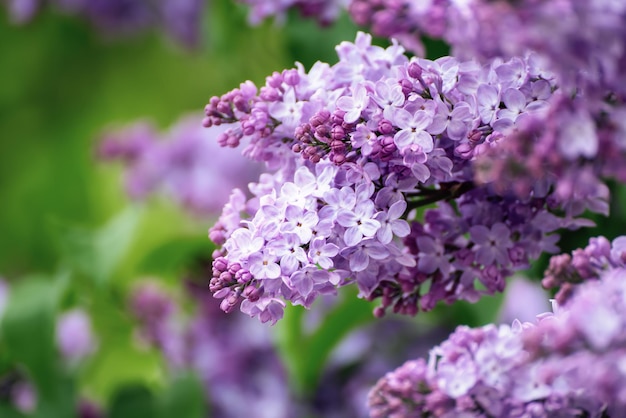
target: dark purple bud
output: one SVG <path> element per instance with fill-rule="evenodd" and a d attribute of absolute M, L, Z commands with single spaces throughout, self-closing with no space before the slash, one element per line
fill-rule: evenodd
<path fill-rule="evenodd" d="M 273 72 L 273 74 L 267 77 L 266 78 L 266 82 L 269 87 L 275 88 L 279 88 L 283 81 L 283 75 L 277 72 Z"/>
<path fill-rule="evenodd" d="M 236 109 L 240 111 L 245 113 L 249 112 L 250 108 L 248 104 L 248 102 L 243 96 L 239 95 L 233 99 L 233 103 Z"/>
<path fill-rule="evenodd" d="M 378 129 L 382 135 L 388 135 L 394 132 L 395 128 L 394 130 L 393 124 L 389 121 L 385 119 L 381 119 L 378 124 Z"/>
<path fill-rule="evenodd" d="M 345 130 L 340 126 L 336 125 L 332 127 L 331 134 L 331 138 L 335 140 L 340 140 L 344 138 L 345 136 Z"/>
<path fill-rule="evenodd" d="M 233 280 L 233 275 L 227 271 L 225 271 L 220 274 L 219 279 L 225 283 L 231 283 Z"/>
<path fill-rule="evenodd" d="M 257 288 L 253 286 L 249 286 L 243 291 L 242 295 L 245 299 L 246 298 L 252 302 L 254 302 L 260 299 L 264 292 L 264 288 L 262 287 Z"/>
<path fill-rule="evenodd" d="M 284 82 L 288 85 L 292 86 L 296 86 L 299 82 L 300 81 L 300 77 L 296 69 L 291 69 L 289 70 L 284 70 L 283 72 L 283 76 Z"/>
<path fill-rule="evenodd" d="M 329 127 L 325 125 L 320 125 L 315 128 L 315 134 L 316 138 L 320 139 L 324 138 L 328 138 L 330 133 Z"/>
<path fill-rule="evenodd" d="M 220 102 L 217 106 L 216 108 L 218 112 L 228 117 L 232 117 L 233 115 L 232 109 L 229 103 L 224 102 Z"/>
<path fill-rule="evenodd" d="M 221 272 L 226 271 L 228 268 L 228 262 L 225 258 L 221 257 L 214 259 L 213 264 L 213 268 Z"/>
<path fill-rule="evenodd" d="M 253 277 L 251 273 L 245 269 L 241 269 L 236 272 L 235 277 L 238 283 L 243 284 L 245 284 L 251 281 Z"/>
<path fill-rule="evenodd" d="M 280 96 L 280 95 L 277 89 L 270 87 L 266 86 L 261 88 L 259 96 L 262 100 L 270 102 L 274 102 L 279 100 Z"/>
<path fill-rule="evenodd" d="M 220 309 L 222 309 L 225 313 L 229 313 L 233 312 L 236 306 L 236 302 L 233 304 L 229 303 L 229 298 L 222 300 L 222 302 L 220 304 Z"/>
<path fill-rule="evenodd" d="M 470 142 L 475 143 L 479 142 L 481 139 L 483 135 L 483 133 L 479 130 L 472 130 L 472 131 L 468 133 L 468 138 Z"/>
<path fill-rule="evenodd" d="M 340 140 L 332 140 L 330 144 L 332 150 L 337 153 L 341 153 L 345 152 L 346 147 L 344 143 Z"/>
<path fill-rule="evenodd" d="M 331 159 L 333 163 L 339 165 L 343 164 L 346 160 L 346 158 L 345 154 L 339 154 L 333 153 Z"/>
<path fill-rule="evenodd" d="M 407 74 L 411 77 L 416 79 L 421 78 L 423 69 L 415 62 L 411 62 L 408 66 L 407 70 Z"/>
<path fill-rule="evenodd" d="M 254 122 L 249 120 L 241 121 L 242 133 L 245 135 L 249 136 L 254 134 L 255 130 Z"/>
<path fill-rule="evenodd" d="M 402 79 L 400 82 L 403 94 L 404 94 L 406 98 L 413 90 L 413 85 L 410 81 L 406 79 Z"/>

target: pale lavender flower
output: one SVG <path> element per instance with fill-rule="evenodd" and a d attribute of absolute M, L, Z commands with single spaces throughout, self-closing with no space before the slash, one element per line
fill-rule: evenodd
<path fill-rule="evenodd" d="M 368 93 L 365 87 L 359 84 L 355 89 L 352 96 L 343 96 L 338 99 L 336 104 L 337 108 L 345 112 L 344 119 L 345 123 L 355 123 L 360 117 L 362 112 L 367 106 L 369 102 L 369 98 Z"/>
<path fill-rule="evenodd" d="M 425 111 L 418 111 L 413 114 L 399 107 L 393 114 L 391 121 L 395 123 L 400 129 L 394 136 L 394 142 L 400 150 L 404 150 L 414 144 L 420 146 L 424 152 L 429 152 L 433 150 L 433 140 L 431 136 L 425 129 L 429 126 L 432 121 L 432 116 Z"/>
<path fill-rule="evenodd" d="M 339 251 L 339 247 L 332 243 L 327 243 L 325 239 L 320 237 L 315 239 L 311 241 L 308 254 L 311 259 L 313 263 L 318 265 L 322 268 L 327 270 L 333 267 L 333 262 L 331 258 L 337 255 Z"/>
<path fill-rule="evenodd" d="M 84 310 L 80 309 L 74 309 L 61 315 L 57 321 L 56 330 L 56 343 L 62 355 L 68 362 L 73 363 L 79 362 L 95 351 L 96 343 L 93 333 L 90 318 Z"/>
<path fill-rule="evenodd" d="M 401 238 L 402 238 L 410 234 L 410 227 L 406 221 L 401 218 L 406 210 L 407 206 L 406 202 L 403 200 L 398 200 L 392 204 L 387 211 L 381 211 L 376 214 L 375 218 L 381 225 L 376 234 L 377 239 L 383 244 L 388 244 L 392 240 L 394 235 Z"/>
<path fill-rule="evenodd" d="M 482 225 L 477 225 L 470 228 L 470 235 L 475 244 L 474 250 L 476 251 L 476 261 L 481 264 L 488 266 L 495 262 L 505 265 L 509 263 L 508 249 L 513 246 L 510 237 L 510 230 L 502 223 L 496 223 L 490 229 Z"/>
<path fill-rule="evenodd" d="M 355 246 L 365 238 L 374 236 L 380 227 L 380 222 L 374 219 L 375 205 L 370 201 L 366 201 L 355 206 L 354 211 L 343 210 L 338 213 L 337 218 L 337 223 L 346 228 L 343 238 L 347 246 Z"/>

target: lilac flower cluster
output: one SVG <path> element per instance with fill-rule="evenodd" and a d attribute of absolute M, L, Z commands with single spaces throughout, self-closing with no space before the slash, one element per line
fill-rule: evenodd
<path fill-rule="evenodd" d="M 591 238 L 587 247 L 573 251 L 571 255 L 567 254 L 554 255 L 550 260 L 549 267 L 545 272 L 542 284 L 546 289 L 557 288 L 558 292 L 555 297 L 556 301 L 560 304 L 564 304 L 571 296 L 578 285 L 589 280 L 595 280 L 604 272 L 623 266 L 626 262 L 626 237 L 622 236 L 615 239 L 612 243 L 604 237 Z"/>
<path fill-rule="evenodd" d="M 198 46 L 200 39 L 200 27 L 205 0 L 160 0 L 156 1 L 146 0 L 53 0 L 49 2 L 40 0 L 6 0 L 6 7 L 12 21 L 18 24 L 23 24 L 33 20 L 44 4 L 49 4 L 61 13 L 82 18 L 88 21 L 99 31 L 107 37 L 114 37 L 134 35 L 147 30 L 156 28 L 164 30 L 173 40 L 189 48 Z"/>
<path fill-rule="evenodd" d="M 370 27 L 375 35 L 387 37 L 395 37 L 414 49 L 419 49 L 421 35 L 444 39 L 452 48 L 453 56 L 488 59 L 496 57 L 508 58 L 525 55 L 529 50 L 539 53 L 541 59 L 548 61 L 548 68 L 557 73 L 562 85 L 597 87 L 623 95 L 626 64 L 626 53 L 623 47 L 626 30 L 626 5 L 618 1 L 591 2 L 584 0 L 531 0 L 509 1 L 471 0 L 467 1 L 433 0 L 417 2 L 406 0 L 353 0 L 348 8 L 356 23 Z"/>
<path fill-rule="evenodd" d="M 206 107 L 205 127 L 227 126 L 217 141 L 230 148 L 246 142 L 243 153 L 253 160 L 265 162 L 270 172 L 249 188 L 253 196 L 248 201 L 242 191 L 235 191 L 209 237 L 223 247 L 215 253 L 211 289 L 229 312 L 241 303 L 241 310 L 266 322 L 280 320 L 286 301 L 309 307 L 317 294 L 334 292 L 336 287 L 356 282 L 363 297 L 383 299 L 376 313 L 382 315 L 387 308 L 409 314 L 432 308 L 437 301 L 475 300 L 482 294 L 504 290 L 505 277 L 545 251 L 557 252 L 555 229 L 591 224 L 577 217 L 587 210 L 606 213 L 608 190 L 598 178 L 604 164 L 587 168 L 587 187 L 564 193 L 557 173 L 505 186 L 486 177 L 486 160 L 495 168 L 497 159 L 482 157 L 496 152 L 527 123 L 546 116 L 553 102 L 561 99 L 554 77 L 539 67 L 533 56 L 506 61 L 496 60 L 485 66 L 445 57 L 433 61 L 405 56 L 403 48 L 395 43 L 387 49 L 371 45 L 371 37 L 359 32 L 355 43 L 342 42 L 337 48 L 340 60 L 333 66 L 317 62 L 307 74 L 301 66 L 269 76 L 260 91 L 250 81 L 221 97 L 213 97 Z M 437 208 L 426 210 L 423 223 L 416 220 L 416 209 L 438 202 Z M 582 162 L 570 164 L 575 168 L 586 167 Z"/>
<path fill-rule="evenodd" d="M 461 326 L 442 344 L 432 349 L 428 361 L 421 359 L 410 361 L 381 379 L 371 391 L 369 400 L 372 417 L 439 416 L 461 416 L 484 417 L 497 416 L 520 417 L 536 417 L 621 416 L 626 409 L 626 370 L 624 363 L 626 352 L 626 270 L 624 245 L 622 236 L 611 245 L 604 239 L 595 240 L 591 246 L 601 242 L 602 250 L 597 248 L 594 254 L 590 248 L 583 250 L 595 261 L 602 261 L 604 265 L 594 264 L 593 279 L 578 285 L 564 305 L 558 305 L 554 313 L 540 315 L 536 324 L 515 322 L 511 327 L 490 325 L 475 329 Z"/>
<path fill-rule="evenodd" d="M 159 134 L 150 123 L 138 122 L 126 128 L 105 134 L 98 150 L 99 157 L 104 160 L 120 160 L 126 165 L 126 190 L 133 199 L 144 199 L 149 195 L 160 190 L 194 215 L 209 216 L 219 212 L 233 188 L 242 187 L 257 177 L 261 171 L 259 167 L 242 157 L 235 151 L 220 147 L 215 138 L 224 130 L 218 127 L 207 130 L 202 127 L 200 118 L 193 116 L 181 118 L 166 134 Z"/>
<path fill-rule="evenodd" d="M 329 24 L 335 21 L 341 11 L 347 9 L 348 4 L 348 0 L 269 0 L 238 0 L 250 7 L 249 18 L 249 22 L 254 25 L 258 24 L 269 17 L 273 17 L 280 21 L 284 20 L 289 9 L 295 9 L 299 11 L 302 16 L 315 18 L 319 23 L 324 25 Z"/>
<path fill-rule="evenodd" d="M 541 1 L 525 0 L 512 2 L 479 0 L 464 1 L 434 0 L 421 2 L 386 0 L 355 0 L 350 5 L 351 14 L 357 23 L 371 26 L 374 33 L 385 36 L 395 36 L 410 48 L 420 50 L 420 35 L 443 39 L 451 45 L 454 56 L 475 58 L 487 63 L 495 57 L 512 58 L 534 53 L 533 59 L 555 75 L 561 90 L 560 99 L 553 101 L 549 111 L 523 121 L 504 146 L 487 153 L 482 169 L 484 177 L 503 186 L 516 182 L 522 196 L 532 191 L 532 184 L 546 177 L 558 176 L 557 193 L 562 200 L 576 194 L 580 189 L 606 196 L 607 190 L 597 177 L 611 177 L 626 181 L 624 165 L 626 131 L 624 127 L 626 72 L 626 6 L 620 2 L 591 2 L 584 0 Z M 519 76 L 521 72 L 513 70 L 509 76 Z M 593 160 L 581 166 L 580 160 Z"/>

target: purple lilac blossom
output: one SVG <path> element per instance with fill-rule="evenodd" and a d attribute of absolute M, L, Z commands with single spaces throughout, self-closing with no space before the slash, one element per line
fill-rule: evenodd
<path fill-rule="evenodd" d="M 55 0 L 43 2 L 39 0 L 6 0 L 9 17 L 15 24 L 23 24 L 32 20 L 42 7 L 42 3 L 55 9 L 64 14 L 88 20 L 104 37 L 115 38 L 134 35 L 152 29 L 164 30 L 172 40 L 184 46 L 189 48 L 198 47 L 200 40 L 201 22 L 205 0 L 160 0 L 156 1 L 146 0 Z"/>
<path fill-rule="evenodd" d="M 412 360 L 383 377 L 370 392 L 369 404 L 372 417 L 408 416 L 537 417 L 621 416 L 626 410 L 626 366 L 626 289 L 623 236 L 611 243 L 600 237 L 583 250 L 593 268 L 582 282 L 571 289 L 570 296 L 563 304 L 555 304 L 555 312 L 538 315 L 535 323 L 515 321 L 512 326 L 488 325 L 474 330 L 462 325 L 444 342 L 431 350 L 429 359 Z"/>
<path fill-rule="evenodd" d="M 578 285 L 587 281 L 597 279 L 605 271 L 626 266 L 626 237 L 621 236 L 611 241 L 601 235 L 590 239 L 588 245 L 584 248 L 575 250 L 571 254 L 560 254 L 552 257 L 541 284 L 546 288 L 558 290 L 555 299 L 557 303 L 564 305 Z"/>
<path fill-rule="evenodd" d="M 476 59 L 486 65 L 493 59 L 511 59 L 510 64 L 497 69 L 498 77 L 513 84 L 522 83 L 528 74 L 547 80 L 554 76 L 558 82 L 561 99 L 552 101 L 549 112 L 531 114 L 523 109 L 543 102 L 551 95 L 548 83 L 536 83 L 525 94 L 535 98 L 535 102 L 524 100 L 519 91 L 509 89 L 496 92 L 493 88 L 481 86 L 480 110 L 483 123 L 497 115 L 517 124 L 518 130 L 510 136 L 504 146 L 487 150 L 481 169 L 483 177 L 501 188 L 516 182 L 517 192 L 523 196 L 533 192 L 532 185 L 541 179 L 555 175 L 559 178 L 556 194 L 564 201 L 574 196 L 579 185 L 588 191 L 597 190 L 598 196 L 607 194 L 605 186 L 597 180 L 598 175 L 626 181 L 626 170 L 623 163 L 626 133 L 623 116 L 626 111 L 626 3 L 615 1 L 560 0 L 531 0 L 511 1 L 471 0 L 467 1 L 431 0 L 418 2 L 403 0 L 354 0 L 349 7 L 352 17 L 359 24 L 370 26 L 374 33 L 383 36 L 394 36 L 410 49 L 421 50 L 420 36 L 424 35 L 443 39 L 452 46 L 452 53 L 455 57 Z M 571 161 L 588 160 L 592 174 Z M 580 212 L 585 209 L 572 203 L 570 212 Z M 530 55 L 529 61 L 525 63 L 516 58 Z M 602 166 L 595 165 L 593 160 L 603 160 Z"/>
<path fill-rule="evenodd" d="M 261 169 L 244 158 L 235 151 L 217 145 L 216 137 L 224 130 L 220 127 L 207 130 L 202 127 L 201 120 L 193 115 L 181 119 L 165 134 L 158 134 L 152 125 L 146 122 L 138 122 L 126 128 L 105 134 L 98 151 L 100 158 L 104 160 L 121 160 L 126 167 L 126 189 L 131 198 L 144 199 L 149 195 L 159 191 L 165 193 L 180 205 L 195 215 L 208 216 L 218 212 L 227 201 L 228 196 L 233 188 L 243 187 L 258 175 Z"/>
<path fill-rule="evenodd" d="M 495 60 L 486 66 L 445 56 L 434 61 L 405 57 L 403 48 L 395 42 L 387 49 L 371 45 L 371 36 L 359 32 L 355 43 L 343 42 L 337 47 L 339 62 L 333 66 L 318 62 L 306 73 L 302 66 L 270 75 L 260 90 L 251 81 L 222 96 L 212 98 L 205 109 L 205 127 L 225 127 L 217 142 L 226 147 L 243 146 L 243 155 L 266 164 L 267 172 L 249 188 L 254 197 L 246 200 L 241 190 L 234 191 L 219 221 L 210 231 L 210 238 L 222 247 L 215 253 L 210 289 L 222 302 L 222 309 L 229 312 L 239 306 L 243 312 L 273 324 L 282 317 L 286 302 L 309 307 L 318 294 L 334 293 L 337 287 L 356 283 L 363 298 L 382 300 L 376 315 L 383 315 L 386 309 L 409 314 L 432 309 L 438 301 L 476 300 L 483 294 L 503 291 L 506 277 L 544 252 L 557 252 L 555 229 L 591 225 L 589 221 L 577 218 L 586 210 L 603 213 L 608 209 L 608 188 L 601 183 L 600 176 L 612 174 L 602 162 L 616 162 L 623 154 L 598 153 L 595 158 L 569 160 L 566 172 L 547 172 L 540 178 L 532 178 L 523 194 L 515 181 L 505 185 L 485 177 L 487 162 L 494 168 L 501 161 L 497 156 L 485 157 L 490 152 L 496 153 L 528 123 L 548 117 L 552 104 L 564 100 L 553 76 L 537 67 L 532 55 L 507 61 Z M 316 248 L 329 243 L 339 250 L 319 265 L 308 249 L 314 239 Z M 416 220 L 415 209 L 436 203 L 437 207 L 426 210 L 423 222 Z M 513 68 L 521 68 L 521 78 L 509 76 Z M 572 184 L 580 186 L 573 191 L 566 186 Z M 573 179 L 567 175 L 581 172 Z"/>

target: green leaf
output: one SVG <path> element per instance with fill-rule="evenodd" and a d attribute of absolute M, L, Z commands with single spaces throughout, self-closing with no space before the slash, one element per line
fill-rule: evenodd
<path fill-rule="evenodd" d="M 56 417 L 71 416 L 74 406 L 74 394 L 72 382 L 65 378 L 59 363 L 54 340 L 56 305 L 67 282 L 67 275 L 61 275 L 52 280 L 39 277 L 32 277 L 21 281 L 12 288 L 8 305 L 2 320 L 1 329 L 3 343 L 6 347 L 9 360 L 22 365 L 26 369 L 27 377 L 35 384 L 38 400 L 37 417 Z"/>
<path fill-rule="evenodd" d="M 111 336 L 110 341 L 102 341 L 100 348 L 90 363 L 90 367 L 85 371 L 84 378 L 86 386 L 98 397 L 107 398 L 119 387 L 135 382 L 141 382 L 144 386 L 157 387 L 162 381 L 162 359 L 156 350 L 140 350 L 132 344 L 126 330 L 122 336 Z"/>
<path fill-rule="evenodd" d="M 153 393 L 146 387 L 140 384 L 129 384 L 118 389 L 112 400 L 108 416 L 111 418 L 129 418 L 152 417 L 156 416 L 157 408 Z"/>
<path fill-rule="evenodd" d="M 304 335 L 304 324 L 305 310 L 300 307 L 288 309 L 283 320 L 277 324 L 277 344 L 295 389 L 299 396 L 308 396 L 316 389 L 328 358 L 337 345 L 352 331 L 374 320 L 372 304 L 357 297 L 355 289 L 341 289 L 342 296 L 337 299 L 337 304 L 333 306 L 331 310 L 323 314 L 324 318 L 318 327 L 309 335 Z"/>
<path fill-rule="evenodd" d="M 208 258 L 215 247 L 206 236 L 197 237 L 180 237 L 171 239 L 155 248 L 147 254 L 140 264 L 140 271 L 147 273 L 152 273 L 162 275 L 179 273 L 190 266 L 194 260 L 200 257 Z"/>
<path fill-rule="evenodd" d="M 206 405 L 202 384 L 196 376 L 192 374 L 186 374 L 179 377 L 172 381 L 170 385 L 160 397 L 158 418 L 169 418 L 173 417 L 182 418 L 203 418 L 207 416 Z"/>
<path fill-rule="evenodd" d="M 110 279 L 131 245 L 138 224 L 141 217 L 141 211 L 136 207 L 129 207 L 120 213 L 99 229 L 93 231 L 77 227 L 58 224 L 56 226 L 60 240 L 61 253 L 66 262 L 74 269 L 88 277 L 92 277 L 96 283 L 102 285 Z"/>
<path fill-rule="evenodd" d="M 23 418 L 26 416 L 21 413 L 8 405 L 0 403 L 0 417 L 7 418 Z"/>

